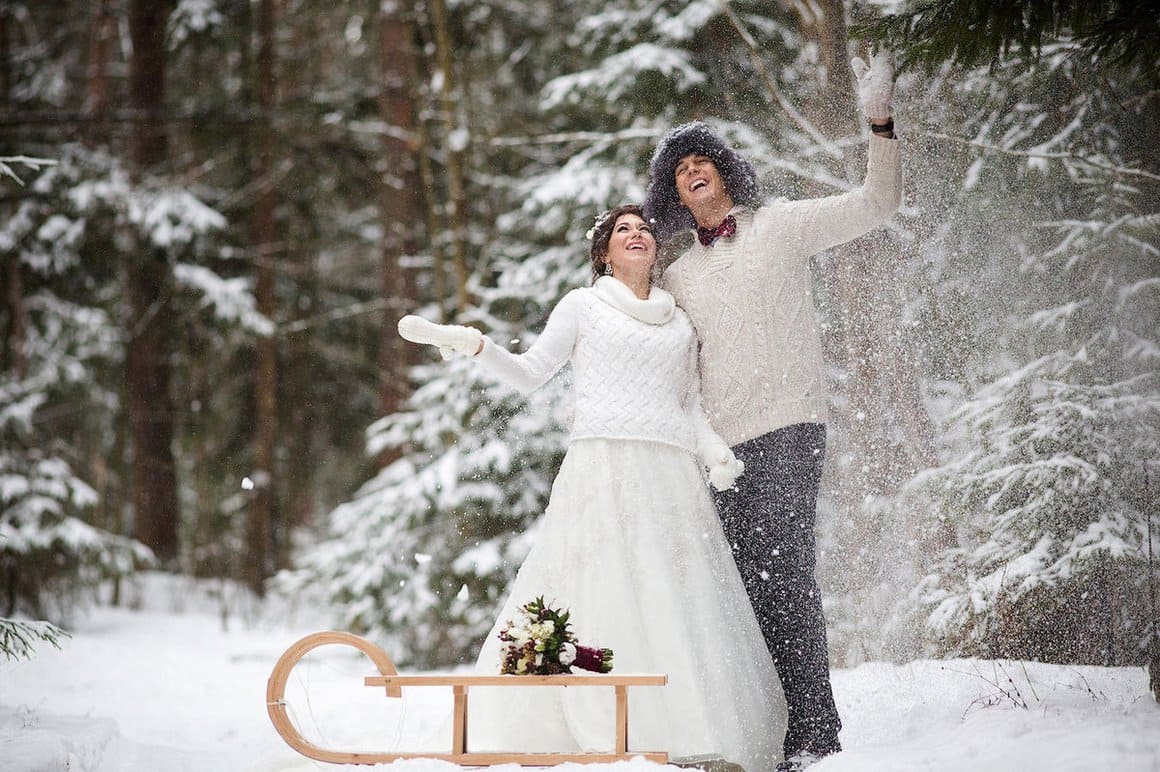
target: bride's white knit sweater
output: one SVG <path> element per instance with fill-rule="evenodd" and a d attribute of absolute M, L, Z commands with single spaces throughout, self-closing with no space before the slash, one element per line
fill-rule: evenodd
<path fill-rule="evenodd" d="M 712 426 L 731 446 L 795 423 L 826 421 L 827 407 L 823 385 L 821 347 L 817 328 L 808 259 L 817 252 L 858 237 L 886 221 L 900 206 L 902 188 L 897 140 L 870 137 L 866 178 L 860 188 L 832 197 L 794 201 L 778 199 L 754 211 L 739 207 L 732 212 L 737 221 L 736 234 L 707 247 L 697 242 L 665 271 L 661 282 L 691 318 L 701 341 L 700 360 L 703 404 Z"/>
<path fill-rule="evenodd" d="M 502 379 L 527 392 L 541 386 L 567 362 L 572 361 L 575 405 L 571 439 L 604 438 L 648 440 L 678 446 L 696 454 L 703 433 L 711 431 L 700 405 L 696 368 L 696 340 L 692 325 L 669 293 L 654 286 L 647 301 L 639 299 L 619 280 L 608 276 L 599 278 L 593 287 L 570 291 L 553 310 L 540 337 L 524 354 L 513 354 L 487 338 L 477 360 Z"/>

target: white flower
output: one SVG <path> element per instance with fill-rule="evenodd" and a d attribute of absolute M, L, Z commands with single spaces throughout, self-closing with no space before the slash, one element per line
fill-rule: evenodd
<path fill-rule="evenodd" d="M 611 210 L 606 210 L 594 216 L 594 221 L 593 225 L 585 234 L 585 238 L 590 241 L 593 240 L 597 229 L 601 226 L 611 213 Z"/>
<path fill-rule="evenodd" d="M 560 646 L 558 653 L 558 659 L 561 665 L 568 666 L 575 662 L 577 651 L 574 644 L 566 642 Z"/>

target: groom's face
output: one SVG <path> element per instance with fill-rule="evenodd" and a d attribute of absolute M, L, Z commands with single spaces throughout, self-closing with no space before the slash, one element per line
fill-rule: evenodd
<path fill-rule="evenodd" d="M 724 198 L 727 194 L 722 178 L 715 165 L 707 156 L 699 154 L 689 154 L 680 159 L 675 169 L 674 180 L 682 204 L 693 211 L 707 204 L 711 205 Z"/>

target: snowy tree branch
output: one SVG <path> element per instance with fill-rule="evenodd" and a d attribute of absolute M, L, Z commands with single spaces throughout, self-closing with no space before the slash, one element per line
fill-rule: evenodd
<path fill-rule="evenodd" d="M 787 114 L 790 118 L 823 148 L 827 154 L 838 160 L 844 159 L 843 152 L 827 138 L 787 99 L 770 76 L 761 57 L 756 41 L 730 7 L 727 0 L 718 0 L 723 12 L 748 48 L 753 65 L 770 96 Z"/>
<path fill-rule="evenodd" d="M 41 167 L 55 165 L 57 161 L 50 159 L 22 156 L 10 156 L 8 157 L 0 157 L 0 176 L 4 176 L 9 177 L 22 186 L 24 185 L 22 178 L 14 172 L 11 165 L 22 165 L 27 167 L 34 171 L 38 171 Z"/>
<path fill-rule="evenodd" d="M 32 659 L 37 641 L 46 642 L 59 649 L 61 637 L 70 637 L 69 633 L 50 623 L 42 621 L 20 621 L 9 619 L 0 619 L 0 655 L 9 660 Z"/>
<path fill-rule="evenodd" d="M 1160 182 L 1160 175 L 1140 169 L 1117 166 L 1085 156 L 1064 152 L 1021 151 L 938 132 L 928 132 L 922 134 L 933 138 L 942 139 L 992 152 L 1018 157 L 1052 159 L 1057 160 L 1073 160 L 1120 175 L 1129 176 L 1138 176 Z"/>

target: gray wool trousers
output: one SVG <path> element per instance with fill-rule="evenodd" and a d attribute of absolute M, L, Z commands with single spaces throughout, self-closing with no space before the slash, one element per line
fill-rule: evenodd
<path fill-rule="evenodd" d="M 825 452 L 826 426 L 818 423 L 801 423 L 779 429 L 733 447 L 734 453 L 746 466 L 734 489 L 714 492 L 718 513 L 766 643 L 781 679 L 788 707 L 788 726 L 784 741 L 786 759 L 804 751 L 823 756 L 841 750 L 838 735 L 841 726 L 830 682 L 826 631 L 820 593 L 815 576 L 816 554 L 815 536 L 816 502 Z"/>

